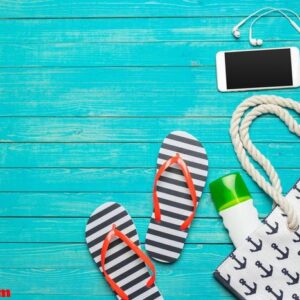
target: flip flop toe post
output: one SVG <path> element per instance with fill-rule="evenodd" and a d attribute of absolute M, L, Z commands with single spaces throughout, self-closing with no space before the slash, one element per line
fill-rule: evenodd
<path fill-rule="evenodd" d="M 148 256 L 140 249 L 140 244 L 135 225 L 125 209 L 119 204 L 113 202 L 109 202 L 102 205 L 95 210 L 90 217 L 86 226 L 86 241 L 90 254 L 112 289 L 115 293 L 118 299 L 134 299 L 138 300 L 149 299 L 163 299 L 155 283 L 155 268 Z"/>
<path fill-rule="evenodd" d="M 150 257 L 160 262 L 169 263 L 175 262 L 179 257 L 181 253 L 188 235 L 188 230 L 195 215 L 197 206 L 206 182 L 208 171 L 208 161 L 205 149 L 198 140 L 187 132 L 179 131 L 173 131 L 164 140 L 160 149 L 157 161 L 157 171 L 154 182 L 153 193 L 153 204 L 154 208 L 153 212 L 146 236 L 146 249 Z"/>

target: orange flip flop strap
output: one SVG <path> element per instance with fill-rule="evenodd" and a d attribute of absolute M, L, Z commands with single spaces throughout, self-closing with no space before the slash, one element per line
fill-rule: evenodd
<path fill-rule="evenodd" d="M 149 289 L 154 283 L 156 274 L 155 268 L 153 264 L 147 255 L 133 242 L 113 225 L 111 231 L 107 235 L 103 243 L 101 254 L 101 265 L 103 273 L 107 281 L 113 290 L 124 300 L 128 300 L 128 296 L 109 275 L 106 271 L 105 267 L 105 263 L 106 255 L 110 243 L 112 239 L 116 236 L 121 239 L 124 243 L 141 258 L 152 272 L 152 275 L 148 281 L 147 281 L 146 285 Z"/>
<path fill-rule="evenodd" d="M 185 162 L 177 152 L 176 155 L 170 158 L 166 161 L 164 163 L 160 168 L 156 174 L 154 182 L 153 193 L 154 210 L 155 218 L 156 221 L 159 222 L 161 221 L 161 214 L 159 204 L 159 200 L 157 194 L 157 183 L 160 177 L 171 165 L 176 164 L 180 167 L 187 183 L 189 189 L 193 204 L 193 210 L 188 218 L 181 224 L 180 229 L 184 230 L 189 227 L 195 215 L 197 206 L 197 200 L 196 191 L 194 186 L 192 177 Z"/>

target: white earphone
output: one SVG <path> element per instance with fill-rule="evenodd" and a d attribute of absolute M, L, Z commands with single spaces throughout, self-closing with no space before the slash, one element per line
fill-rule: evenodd
<path fill-rule="evenodd" d="M 263 40 L 259 39 L 253 38 L 252 34 L 253 30 L 253 27 L 258 20 L 264 16 L 265 16 L 274 12 L 277 12 L 287 19 L 294 28 L 294 29 L 300 33 L 300 27 L 284 12 L 288 12 L 292 14 L 299 20 L 300 20 L 300 18 L 298 14 L 290 9 L 266 7 L 256 11 L 248 16 L 248 17 L 244 19 L 235 26 L 233 27 L 232 32 L 233 36 L 237 39 L 240 37 L 240 33 L 239 28 L 246 23 L 249 19 L 253 17 L 257 14 L 263 11 L 266 11 L 259 15 L 252 22 L 250 26 L 249 33 L 249 43 L 253 46 L 260 46 L 263 44 Z"/>
<path fill-rule="evenodd" d="M 296 18 L 300 19 L 299 15 L 293 11 L 288 9 L 275 9 L 275 8 L 265 12 L 259 16 L 254 19 L 251 24 L 249 30 L 249 43 L 253 46 L 260 46 L 263 44 L 263 40 L 261 39 L 259 39 L 253 38 L 253 28 L 256 22 L 261 18 L 265 16 L 274 12 L 278 12 L 279 13 L 287 19 L 294 28 L 294 29 L 300 33 L 300 27 L 283 11 L 289 12 L 295 16 Z"/>
<path fill-rule="evenodd" d="M 232 35 L 236 38 L 238 39 L 240 37 L 240 33 L 239 28 L 247 22 L 248 20 L 256 15 L 261 12 L 266 10 L 270 11 L 268 10 L 275 9 L 271 7 L 264 7 L 254 12 L 234 26 L 232 30 Z"/>

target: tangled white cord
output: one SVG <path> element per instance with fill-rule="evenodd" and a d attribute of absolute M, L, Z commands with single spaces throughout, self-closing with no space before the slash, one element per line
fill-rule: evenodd
<path fill-rule="evenodd" d="M 299 136 L 300 136 L 300 126 L 285 108 L 291 109 L 300 114 L 300 103 L 293 100 L 271 95 L 260 95 L 251 97 L 243 101 L 237 108 L 233 114 L 231 121 L 230 132 L 232 142 L 237 156 L 246 172 L 251 176 L 261 189 L 263 189 L 281 208 L 287 215 L 288 227 L 292 230 L 296 230 L 299 226 L 299 224 L 296 211 L 292 204 L 283 197 L 281 184 L 277 173 L 270 162 L 252 143 L 249 136 L 249 128 L 252 122 L 258 117 L 264 114 L 273 114 L 279 117 L 287 126 L 291 132 Z M 256 162 L 260 164 L 270 179 L 270 183 L 266 181 L 264 177 L 255 169 L 255 167 L 248 158 L 247 152 Z M 243 118 L 244 115 L 249 108 L 253 109 Z"/>

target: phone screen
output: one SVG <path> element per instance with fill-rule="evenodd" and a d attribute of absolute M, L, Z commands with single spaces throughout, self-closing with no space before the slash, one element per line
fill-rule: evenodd
<path fill-rule="evenodd" d="M 293 82 L 290 49 L 272 49 L 270 50 L 264 50 L 232 52 L 225 52 L 225 62 L 227 85 L 227 89 L 259 88 L 268 87 L 288 86 L 292 86 Z"/>

